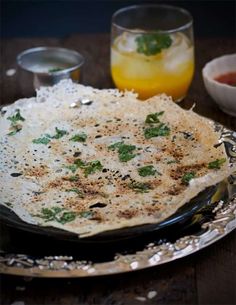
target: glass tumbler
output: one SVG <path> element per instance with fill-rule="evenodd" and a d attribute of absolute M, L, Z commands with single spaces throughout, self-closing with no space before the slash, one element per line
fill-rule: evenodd
<path fill-rule="evenodd" d="M 182 8 L 166 5 L 159 5 L 151 4 L 149 5 L 136 5 L 123 8 L 115 12 L 112 17 L 111 40 L 111 72 L 114 83 L 117 88 L 121 90 L 133 90 L 138 94 L 140 99 L 146 99 L 157 94 L 164 93 L 171 96 L 175 102 L 181 101 L 186 95 L 192 80 L 194 71 L 194 51 L 193 28 L 193 21 L 189 12 Z"/>

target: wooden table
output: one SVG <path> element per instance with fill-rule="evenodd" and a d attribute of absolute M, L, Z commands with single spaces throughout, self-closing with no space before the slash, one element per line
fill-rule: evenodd
<path fill-rule="evenodd" d="M 228 236 L 205 249 L 193 255 L 162 266 L 127 274 L 105 277 L 81 279 L 30 279 L 5 275 L 1 277 L 0 296 L 2 304 L 10 304 L 17 301 L 27 304 L 102 304 L 110 305 L 137 304 L 236 304 L 236 235 L 234 231 Z M 1 95 L 0 104 L 10 103 L 21 97 L 30 96 L 34 94 L 32 86 L 32 78 L 18 70 L 14 76 L 6 76 L 6 70 L 16 67 L 16 55 L 23 50 L 32 47 L 45 45 L 50 46 L 61 46 L 77 50 L 83 54 L 86 59 L 83 76 L 83 84 L 101 88 L 113 87 L 109 71 L 109 34 L 69 36 L 64 39 L 45 38 L 25 39 L 13 39 L 5 41 L 1 49 Z M 236 52 L 235 39 L 226 38 L 196 39 L 196 72 L 191 88 L 187 97 L 180 105 L 185 108 L 189 108 L 195 103 L 195 112 L 219 122 L 232 129 L 236 130 L 236 119 L 225 114 L 221 111 L 205 91 L 201 74 L 201 70 L 205 63 L 213 58 L 221 55 Z M 155 297 L 150 299 L 150 290 L 157 293 Z"/>

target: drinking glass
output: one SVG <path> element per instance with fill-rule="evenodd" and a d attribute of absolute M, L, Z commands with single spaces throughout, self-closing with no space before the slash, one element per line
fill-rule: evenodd
<path fill-rule="evenodd" d="M 123 8 L 115 12 L 112 17 L 111 40 L 111 72 L 114 83 L 117 88 L 121 90 L 133 90 L 138 94 L 140 99 L 146 99 L 157 94 L 162 93 L 172 96 L 173 100 L 177 102 L 182 100 L 186 95 L 192 80 L 194 71 L 194 51 L 193 28 L 193 21 L 189 12 L 182 8 L 166 5 L 159 5 L 152 4 L 148 5 L 136 5 Z"/>

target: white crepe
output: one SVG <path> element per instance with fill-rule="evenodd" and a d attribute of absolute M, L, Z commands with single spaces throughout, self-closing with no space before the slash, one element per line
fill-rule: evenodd
<path fill-rule="evenodd" d="M 228 161 L 223 162 L 218 169 L 209 169 L 209 163 L 227 158 L 223 145 L 215 146 L 219 142 L 220 134 L 214 130 L 214 125 L 211 121 L 197 115 L 191 110 L 187 111 L 182 109 L 172 101 L 170 97 L 160 95 L 143 102 L 139 101 L 133 92 L 122 93 L 117 90 L 99 90 L 72 83 L 66 80 L 53 87 L 41 88 L 35 98 L 22 99 L 3 109 L 3 114 L 0 120 L 0 203 L 12 209 L 23 221 L 44 226 L 52 226 L 76 233 L 83 237 L 114 229 L 159 222 L 170 216 L 179 208 L 207 187 L 216 184 L 228 176 L 233 170 Z M 160 123 L 144 123 L 148 114 L 165 112 L 158 117 L 163 124 L 169 128 L 171 134 L 164 136 L 158 136 L 146 139 L 144 133 L 147 128 L 158 126 Z M 110 150 L 109 146 L 118 142 L 136 146 L 133 152 L 135 157 L 126 162 L 120 162 L 118 149 Z M 79 158 L 86 164 L 98 160 L 103 167 L 85 177 L 85 168 L 78 167 L 74 173 L 68 168 Z M 68 132 L 59 139 L 51 138 L 47 145 L 33 143 L 34 140 L 50 135 L 55 135 L 56 128 Z M 20 130 L 14 136 L 7 135 L 15 128 L 9 119 L 19 111 L 24 121 L 19 120 Z M 155 171 L 155 175 L 141 177 L 138 170 L 142 167 L 151 165 Z M 70 140 L 74 135 L 82 133 L 87 135 L 85 142 L 75 142 Z M 139 192 L 134 187 L 135 183 L 149 184 L 150 188 L 145 192 Z M 195 176 L 187 183 L 182 182 L 184 174 L 194 172 Z M 55 208 L 62 209 L 51 218 L 45 215 L 45 208 L 55 212 Z M 81 100 L 91 100 L 93 104 L 72 108 Z M 73 212 L 65 222 L 61 221 L 63 214 Z M 71 181 L 75 175 L 78 181 Z"/>

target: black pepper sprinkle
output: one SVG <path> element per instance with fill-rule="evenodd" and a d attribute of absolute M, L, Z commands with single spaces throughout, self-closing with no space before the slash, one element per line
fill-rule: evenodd
<path fill-rule="evenodd" d="M 129 178 L 130 176 L 131 175 L 126 175 L 124 176 L 123 176 L 121 180 L 125 180 Z"/>
<path fill-rule="evenodd" d="M 73 157 L 77 157 L 81 155 L 81 152 L 77 151 L 79 152 L 75 152 L 73 155 Z"/>
<path fill-rule="evenodd" d="M 13 177 L 17 177 L 22 175 L 22 173 L 11 173 L 10 175 Z"/>
<path fill-rule="evenodd" d="M 107 204 L 99 202 L 98 202 L 94 204 L 89 207 L 90 208 L 102 208 L 107 206 Z"/>

